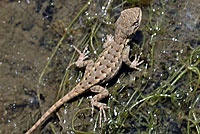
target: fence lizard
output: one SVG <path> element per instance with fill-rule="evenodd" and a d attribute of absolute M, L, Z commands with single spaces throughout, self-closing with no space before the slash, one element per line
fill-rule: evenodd
<path fill-rule="evenodd" d="M 117 20 L 115 24 L 116 29 L 114 36 L 108 35 L 106 41 L 103 45 L 104 50 L 103 51 L 95 62 L 92 60 L 85 60 L 86 56 L 85 52 L 81 53 L 74 45 L 73 47 L 80 55 L 77 61 L 73 63 L 78 67 L 86 67 L 85 73 L 81 81 L 68 93 L 49 108 L 42 116 L 25 134 L 29 134 L 33 131 L 45 120 L 58 108 L 66 102 L 75 97 L 83 93 L 87 90 L 97 93 L 91 100 L 92 110 L 96 105 L 100 110 L 100 123 L 103 116 L 106 121 L 106 114 L 104 109 L 107 108 L 106 104 L 99 102 L 102 99 L 108 96 L 108 90 L 98 84 L 104 83 L 114 77 L 120 68 L 123 62 L 131 68 L 138 70 L 141 70 L 137 66 L 144 62 L 139 60 L 140 56 L 135 55 L 135 59 L 132 63 L 129 59 L 129 54 L 130 46 L 126 45 L 129 40 L 128 37 L 132 34 L 136 32 L 140 25 L 142 14 L 142 10 L 138 7 L 134 8 L 127 9 L 122 11 L 120 16 Z"/>

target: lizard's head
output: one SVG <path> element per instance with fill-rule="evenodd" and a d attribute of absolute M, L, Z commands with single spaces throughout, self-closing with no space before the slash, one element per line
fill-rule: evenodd
<path fill-rule="evenodd" d="M 140 8 L 138 7 L 134 7 L 136 8 L 125 9 L 127 10 L 122 11 L 120 16 L 117 20 L 115 24 L 116 27 L 118 32 L 122 32 L 124 35 L 128 36 L 136 32 L 140 25 L 141 20 L 142 16 L 142 12 Z"/>

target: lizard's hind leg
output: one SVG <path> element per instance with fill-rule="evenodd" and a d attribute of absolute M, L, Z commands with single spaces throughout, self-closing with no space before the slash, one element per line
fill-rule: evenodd
<path fill-rule="evenodd" d="M 99 102 L 99 101 L 108 96 L 109 93 L 107 89 L 106 89 L 101 86 L 97 85 L 95 86 L 90 88 L 91 91 L 97 93 L 99 94 L 97 94 L 93 97 L 91 101 L 92 109 L 92 114 L 93 116 L 94 106 L 95 106 L 99 108 L 100 110 L 100 120 L 99 118 L 100 128 L 101 126 L 102 120 L 102 116 L 103 116 L 105 121 L 107 120 L 105 110 L 105 108 L 109 108 L 106 104 Z"/>

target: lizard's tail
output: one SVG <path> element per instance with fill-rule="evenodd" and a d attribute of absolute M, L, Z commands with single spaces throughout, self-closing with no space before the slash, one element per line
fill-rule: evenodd
<path fill-rule="evenodd" d="M 38 121 L 24 134 L 31 134 L 31 132 L 33 132 L 43 121 L 47 119 L 50 114 L 52 113 L 63 104 L 72 98 L 76 97 L 78 95 L 76 91 L 77 90 L 73 90 L 71 91 L 63 97 L 60 99 L 46 111 Z"/>

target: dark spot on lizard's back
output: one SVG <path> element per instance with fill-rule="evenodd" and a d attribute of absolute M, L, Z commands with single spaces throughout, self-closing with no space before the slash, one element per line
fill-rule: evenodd
<path fill-rule="evenodd" d="M 111 68 L 111 66 L 107 64 L 106 65 L 107 68 Z"/>
<path fill-rule="evenodd" d="M 99 76 L 95 76 L 95 79 L 100 79 L 100 77 Z"/>
<path fill-rule="evenodd" d="M 103 74 L 105 74 L 107 72 L 104 70 L 99 71 Z"/>
<path fill-rule="evenodd" d="M 88 85 L 91 85 L 93 83 L 90 81 L 88 81 Z"/>

